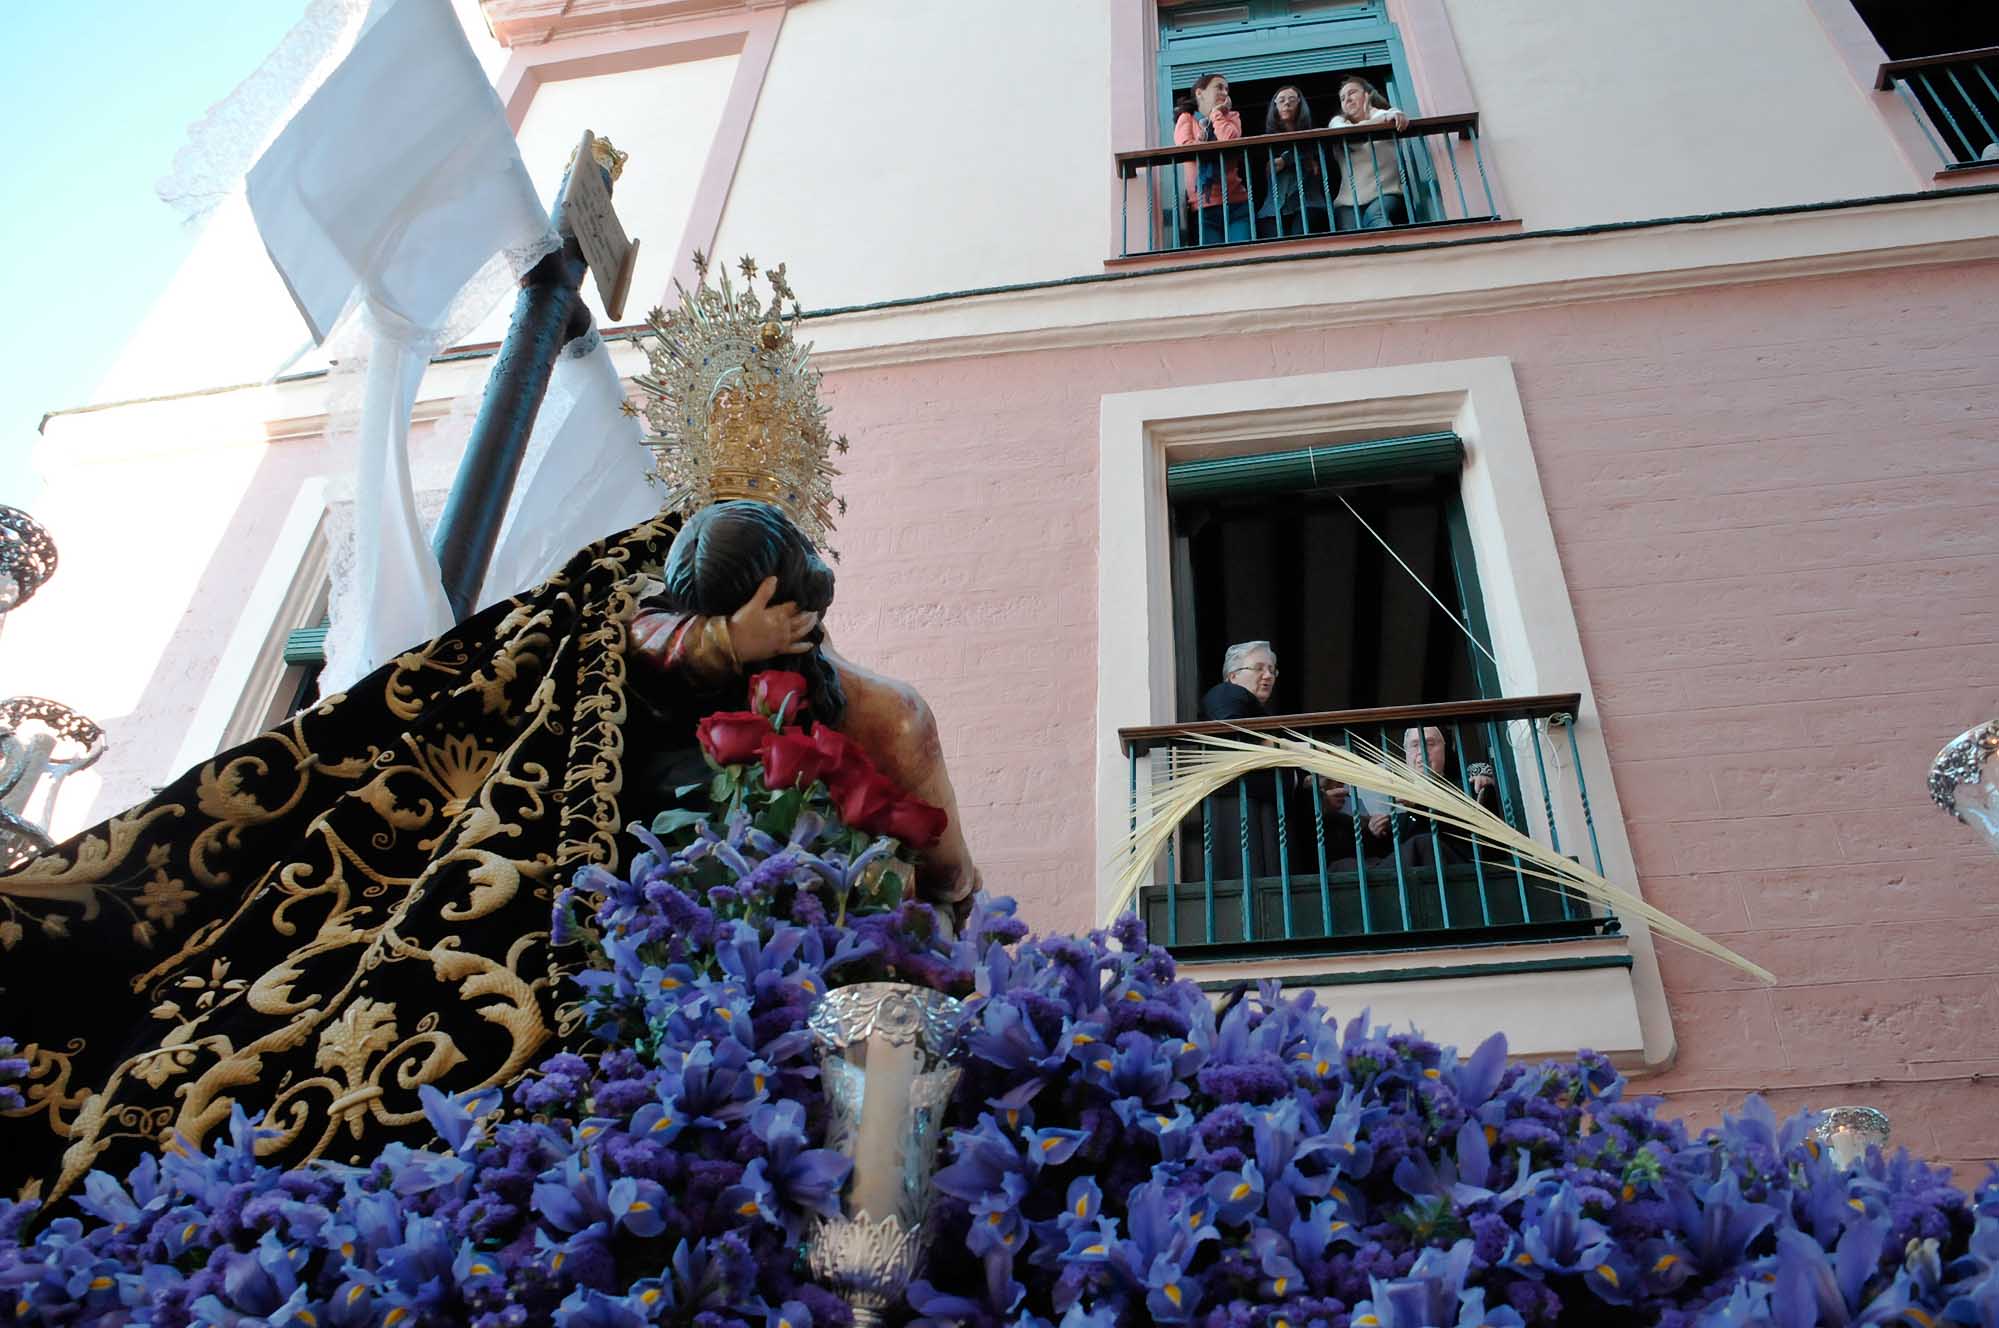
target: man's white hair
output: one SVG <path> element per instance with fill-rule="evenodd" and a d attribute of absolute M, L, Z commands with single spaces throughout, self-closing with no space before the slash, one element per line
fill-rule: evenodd
<path fill-rule="evenodd" d="M 1274 665 L 1277 657 L 1268 640 L 1256 640 L 1231 645 L 1226 649 L 1223 666 L 1223 675 L 1224 679 L 1247 665 L 1249 658 L 1253 653 L 1261 651 L 1269 654 Z"/>

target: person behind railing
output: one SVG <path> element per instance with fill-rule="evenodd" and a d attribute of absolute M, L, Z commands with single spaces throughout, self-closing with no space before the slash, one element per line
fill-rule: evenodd
<path fill-rule="evenodd" d="M 1258 640 L 1230 645 L 1224 655 L 1223 681 L 1208 690 L 1200 702 L 1200 717 L 1204 720 L 1229 721 L 1263 718 L 1268 714 L 1267 705 L 1278 675 L 1276 658 L 1270 642 Z"/>
<path fill-rule="evenodd" d="M 1405 765 L 1432 771 L 1461 791 L 1467 790 L 1488 813 L 1505 818 L 1491 765 L 1478 761 L 1467 768 L 1441 728 L 1434 726 L 1412 726 L 1404 730 L 1402 742 Z M 1399 853 L 1405 867 L 1431 868 L 1437 865 L 1436 848 L 1441 847 L 1445 863 L 1471 861 L 1470 847 L 1460 835 L 1439 828 L 1433 842 L 1431 818 L 1399 808 L 1393 815 L 1378 812 L 1368 818 L 1364 828 L 1370 839 L 1388 853 Z"/>
<path fill-rule="evenodd" d="M 1340 230 L 1368 229 L 1408 224 L 1409 216 L 1396 140 L 1353 137 L 1327 146 L 1328 157 L 1337 152 L 1343 178 L 1334 201 L 1334 222 Z M 1369 125 L 1391 126 L 1398 132 L 1408 129 L 1409 117 L 1388 103 L 1369 80 L 1356 74 L 1344 79 L 1339 88 L 1340 112 L 1329 122 L 1329 129 Z"/>
<path fill-rule="evenodd" d="M 1326 204 L 1330 194 L 1321 165 L 1326 156 L 1318 143 L 1294 144 L 1268 157 L 1268 187 L 1258 211 L 1259 232 L 1266 237 L 1329 233 L 1330 228 Z M 1263 132 L 1268 135 L 1304 132 L 1315 128 L 1309 104 L 1297 87 L 1288 85 L 1279 88 L 1269 103 Z M 1327 162 L 1337 176 L 1337 167 Z"/>
<path fill-rule="evenodd" d="M 1243 799 L 1234 785 L 1210 798 L 1208 831 L 1211 836 L 1214 873 L 1217 879 L 1234 879 L 1243 876 L 1242 845 L 1246 829 L 1250 853 L 1250 876 L 1274 874 L 1277 870 L 1277 837 L 1273 775 L 1264 773 L 1244 781 L 1249 795 Z M 1210 721 L 1240 721 L 1264 718 L 1278 674 L 1276 657 L 1269 641 L 1259 640 L 1229 645 L 1223 660 L 1223 680 L 1208 690 L 1200 701 L 1199 718 Z M 1186 860 L 1195 878 L 1205 870 L 1207 848 L 1203 842 L 1203 818 L 1198 815 L 1188 820 Z"/>
<path fill-rule="evenodd" d="M 1251 238 L 1251 220 L 1239 153 L 1216 153 L 1203 154 L 1183 164 L 1185 194 L 1195 217 L 1190 239 L 1195 244 L 1244 242 Z M 1241 140 L 1241 116 L 1233 107 L 1227 80 L 1217 73 L 1202 74 L 1193 86 L 1194 107 L 1182 109 L 1175 122 L 1174 139 L 1176 145 Z"/>
<path fill-rule="evenodd" d="M 1333 779 L 1300 771 L 1297 779 L 1298 797 L 1286 805 L 1288 847 L 1294 876 L 1315 874 L 1319 864 L 1318 836 L 1323 835 L 1324 859 L 1329 869 L 1351 868 L 1358 856 L 1364 855 L 1370 860 L 1387 855 L 1391 846 L 1389 839 L 1371 833 L 1364 822 L 1357 842 L 1354 814 L 1359 808 L 1349 786 Z M 1312 806 L 1312 791 L 1317 790 L 1319 807 Z"/>

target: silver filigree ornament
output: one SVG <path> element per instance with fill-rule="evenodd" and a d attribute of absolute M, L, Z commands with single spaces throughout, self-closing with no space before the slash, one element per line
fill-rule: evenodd
<path fill-rule="evenodd" d="M 1890 1138 L 1890 1124 L 1887 1116 L 1876 1108 L 1862 1105 L 1829 1107 L 1820 1112 L 1810 1136 L 1831 1154 L 1836 1165 L 1845 1170 L 1864 1159 L 1870 1147 L 1885 1149 Z"/>
<path fill-rule="evenodd" d="M 55 843 L 49 832 L 61 783 L 69 776 L 93 764 L 106 750 L 106 733 L 93 721 L 46 697 L 19 696 L 0 701 L 0 870 L 10 870 L 51 849 Z"/>
<path fill-rule="evenodd" d="M 56 546 L 45 529 L 24 511 L 0 503 L 0 616 L 26 602 L 53 575 L 57 562 Z"/>
<path fill-rule="evenodd" d="M 931 989 L 881 981 L 834 989 L 815 1006 L 807 1022 L 820 1051 L 823 1080 L 831 1109 L 825 1144 L 853 1161 L 839 1219 L 816 1218 L 808 1234 L 808 1262 L 816 1278 L 836 1288 L 853 1309 L 858 1328 L 873 1328 L 898 1301 L 920 1266 L 928 1241 L 926 1220 L 934 1193 L 932 1178 L 944 1112 L 961 1072 L 951 1061 L 959 1051 L 962 1003 Z"/>
<path fill-rule="evenodd" d="M 1968 730 L 1942 747 L 1931 768 L 1929 783 L 1931 798 L 1945 811 L 1980 830 L 1995 850 L 1999 852 L 1999 762 L 1993 759 L 1999 752 L 1999 718 Z"/>

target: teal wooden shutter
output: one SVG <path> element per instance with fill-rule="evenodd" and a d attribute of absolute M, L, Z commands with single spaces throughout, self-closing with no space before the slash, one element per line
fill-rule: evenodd
<path fill-rule="evenodd" d="M 323 664 L 325 656 L 325 638 L 329 627 L 323 623 L 315 627 L 295 629 L 288 632 L 283 654 L 283 661 L 286 665 Z"/>
<path fill-rule="evenodd" d="M 1200 6 L 1192 12 L 1242 10 L 1242 20 L 1191 24 L 1183 30 L 1172 27 L 1173 10 L 1162 11 L 1157 77 L 1163 143 L 1171 143 L 1172 101 L 1204 73 L 1218 73 L 1235 82 L 1368 68 L 1393 70 L 1383 91 L 1395 105 L 1413 115 L 1418 113 L 1399 35 L 1380 0 L 1348 5 L 1328 5 L 1290 0 L 1241 0 L 1235 5 Z"/>
<path fill-rule="evenodd" d="M 1310 490 L 1378 483 L 1413 476 L 1455 474 L 1462 469 L 1464 448 L 1456 433 L 1440 432 L 1169 465 L 1167 473 L 1168 501 Z"/>

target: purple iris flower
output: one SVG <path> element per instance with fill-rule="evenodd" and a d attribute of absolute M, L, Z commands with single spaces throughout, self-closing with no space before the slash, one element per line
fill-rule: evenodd
<path fill-rule="evenodd" d="M 778 1307 L 769 1311 L 766 1318 L 765 1328 L 813 1328 L 813 1315 L 811 1309 L 800 1300 L 786 1300 Z"/>
<path fill-rule="evenodd" d="M 1081 1044 L 1074 1053 L 1083 1066 L 1086 1080 L 1101 1086 L 1113 1099 L 1134 1099 L 1148 1107 L 1157 1108 L 1186 1097 L 1191 1090 L 1188 1084 L 1176 1076 L 1173 1065 L 1153 1038 L 1138 1032 L 1128 1032 L 1118 1037 L 1115 1048 L 1099 1044 Z"/>
<path fill-rule="evenodd" d="M 594 1226 L 625 1229 L 641 1236 L 656 1235 L 663 1227 L 664 1189 L 654 1181 L 623 1177 L 613 1180 L 607 1177 L 601 1150 L 582 1146 L 557 1167 L 543 1173 L 533 1189 L 533 1205 L 543 1220 L 560 1232 L 575 1234 Z"/>
<path fill-rule="evenodd" d="M 1025 1288 L 1011 1276 L 1011 1255 L 1003 1252 L 986 1255 L 981 1261 L 985 1274 L 982 1296 L 975 1297 L 946 1293 L 922 1279 L 912 1282 L 907 1291 L 907 1300 L 920 1316 L 911 1322 L 910 1328 L 958 1328 L 968 1325 L 997 1325 L 1013 1312 L 1025 1294 Z"/>
<path fill-rule="evenodd" d="M 1275 1221 L 1288 1224 L 1302 1201 L 1325 1196 L 1331 1186 L 1334 1170 L 1343 1170 L 1359 1148 L 1348 1149 L 1352 1139 L 1344 1135 L 1319 1131 L 1310 1111 L 1295 1098 L 1287 1098 L 1267 1109 L 1253 1112 L 1250 1119 L 1256 1159 L 1268 1190 L 1270 1211 Z"/>
<path fill-rule="evenodd" d="M 1468 1058 L 1447 1072 L 1446 1077 L 1450 1083 L 1462 1108 L 1469 1112 L 1475 1112 L 1489 1100 L 1498 1089 L 1507 1069 L 1507 1043 L 1503 1032 L 1494 1034 L 1483 1041 Z"/>
<path fill-rule="evenodd" d="M 688 1050 L 677 1068 L 678 1086 L 676 1095 L 691 1125 L 713 1128 L 746 1118 L 767 1096 L 767 1083 L 761 1086 L 750 1049 L 732 1038 L 718 1043 L 702 1040 Z"/>
<path fill-rule="evenodd" d="M 1274 1228 L 1263 1226 L 1256 1229 L 1250 1236 L 1250 1250 L 1256 1259 L 1261 1278 L 1258 1285 L 1258 1293 L 1267 1300 L 1279 1301 L 1296 1294 L 1305 1287 L 1304 1274 L 1292 1257 L 1294 1252 L 1288 1239 Z"/>
<path fill-rule="evenodd" d="M 1486 1308 L 1484 1288 L 1465 1289 L 1464 1284 L 1472 1259 L 1472 1241 L 1460 1240 L 1447 1251 L 1433 1247 L 1424 1249 L 1404 1278 L 1370 1278 L 1370 1297 L 1354 1307 L 1350 1328 L 1498 1328 L 1521 1328 L 1524 1322 L 1517 1312 L 1507 1307 Z"/>
<path fill-rule="evenodd" d="M 1035 1239 L 1029 1262 L 1040 1268 L 1058 1270 L 1077 1259 L 1101 1261 L 1107 1257 L 1110 1242 L 1115 1239 L 1116 1223 L 1103 1216 L 1104 1195 L 1101 1187 L 1093 1177 L 1084 1174 L 1070 1181 L 1062 1208 L 1053 1219 L 1029 1223 Z M 1023 1192 L 1017 1178 L 1009 1178 L 1008 1194 Z M 974 1228 L 978 1222 L 978 1209 L 974 1207 Z"/>
<path fill-rule="evenodd" d="M 967 1236 L 967 1248 L 978 1257 L 1000 1252 L 1009 1258 L 1017 1253 L 1025 1227 L 1020 1207 L 1027 1195 L 1027 1180 L 1018 1173 L 1004 1176 L 1000 1190 L 986 1193 L 972 1203 L 970 1210 L 971 1223 Z"/>
<path fill-rule="evenodd" d="M 839 1195 L 852 1169 L 852 1162 L 834 1150 L 808 1147 L 803 1107 L 795 1100 L 782 1100 L 759 1107 L 750 1120 L 750 1130 L 765 1143 L 765 1172 L 780 1201 L 791 1209 L 833 1218 L 840 1216 Z"/>
<path fill-rule="evenodd" d="M 1830 1255 L 1818 1241 L 1793 1227 L 1777 1232 L 1776 1279 L 1772 1305 L 1779 1328 L 1849 1328 L 1863 1307 L 1863 1294 L 1870 1279 L 1875 1276 L 1887 1230 L 1886 1220 L 1872 1220 L 1849 1226 L 1840 1237 L 1837 1251 Z M 1884 1322 L 1870 1317 L 1866 1322 Z"/>
<path fill-rule="evenodd" d="M 612 1296 L 588 1287 L 576 1287 L 555 1310 L 554 1323 L 560 1328 L 643 1328 L 650 1322 L 647 1315 L 632 1305 L 628 1296 Z"/>
<path fill-rule="evenodd" d="M 1707 1187 L 1704 1195 L 1697 1196 L 1690 1185 L 1676 1184 L 1669 1192 L 1676 1222 L 1701 1273 L 1716 1278 L 1739 1265 L 1752 1241 L 1773 1223 L 1779 1214 L 1773 1206 L 1745 1201 L 1732 1172 Z"/>
<path fill-rule="evenodd" d="M 1946 1306 L 1945 1315 L 1952 1325 L 1965 1325 L 1971 1328 L 1999 1328 L 1999 1274 L 1988 1273 L 1967 1290 L 1952 1297 Z"/>
<path fill-rule="evenodd" d="M 1219 1172 L 1207 1185 L 1206 1192 L 1214 1207 L 1214 1217 L 1221 1223 L 1232 1226 L 1242 1226 L 1249 1218 L 1262 1210 L 1265 1197 L 1265 1187 L 1263 1177 L 1255 1162 L 1245 1162 L 1241 1169 Z"/>
<path fill-rule="evenodd" d="M 1030 1170 L 1037 1170 L 1066 1163 L 1090 1136 L 1083 1130 L 1058 1128 L 1038 1129 L 1023 1129 L 1024 1151 Z"/>
<path fill-rule="evenodd" d="M 1088 1309 L 1079 1304 L 1070 1306 L 1055 1328 L 1117 1328 L 1122 1320 L 1117 1306 L 1106 1305 Z"/>
<path fill-rule="evenodd" d="M 1191 1198 L 1152 1181 L 1132 1189 L 1128 1202 L 1128 1237 L 1111 1245 L 1109 1264 L 1136 1293 L 1144 1296 L 1147 1309 L 1160 1322 L 1187 1322 L 1200 1306 L 1203 1286 L 1187 1272 L 1202 1244 L 1220 1237 L 1208 1219 L 1205 1197 Z"/>
<path fill-rule="evenodd" d="M 1564 1182 L 1548 1193 L 1539 1194 L 1528 1205 L 1521 1231 L 1521 1251 L 1514 1259 L 1519 1268 L 1533 1268 L 1548 1272 L 1575 1273 L 1600 1262 L 1602 1249 L 1609 1244 L 1609 1234 L 1600 1223 L 1584 1215 L 1581 1201 L 1573 1185 Z"/>
<path fill-rule="evenodd" d="M 953 1131 L 950 1137 L 952 1161 L 935 1173 L 934 1182 L 941 1192 L 971 1203 L 987 1193 L 1001 1189 L 1009 1175 L 1025 1173 L 1026 1164 L 1019 1147 L 1002 1129 L 991 1114 L 982 1112 L 974 1129 Z"/>
<path fill-rule="evenodd" d="M 1170 1115 L 1148 1108 L 1135 1099 L 1120 1099 L 1112 1104 L 1114 1113 L 1127 1125 L 1154 1137 L 1164 1163 L 1178 1163 L 1188 1158 L 1200 1142 L 1197 1131 L 1198 1120 L 1185 1105 L 1176 1105 Z"/>

